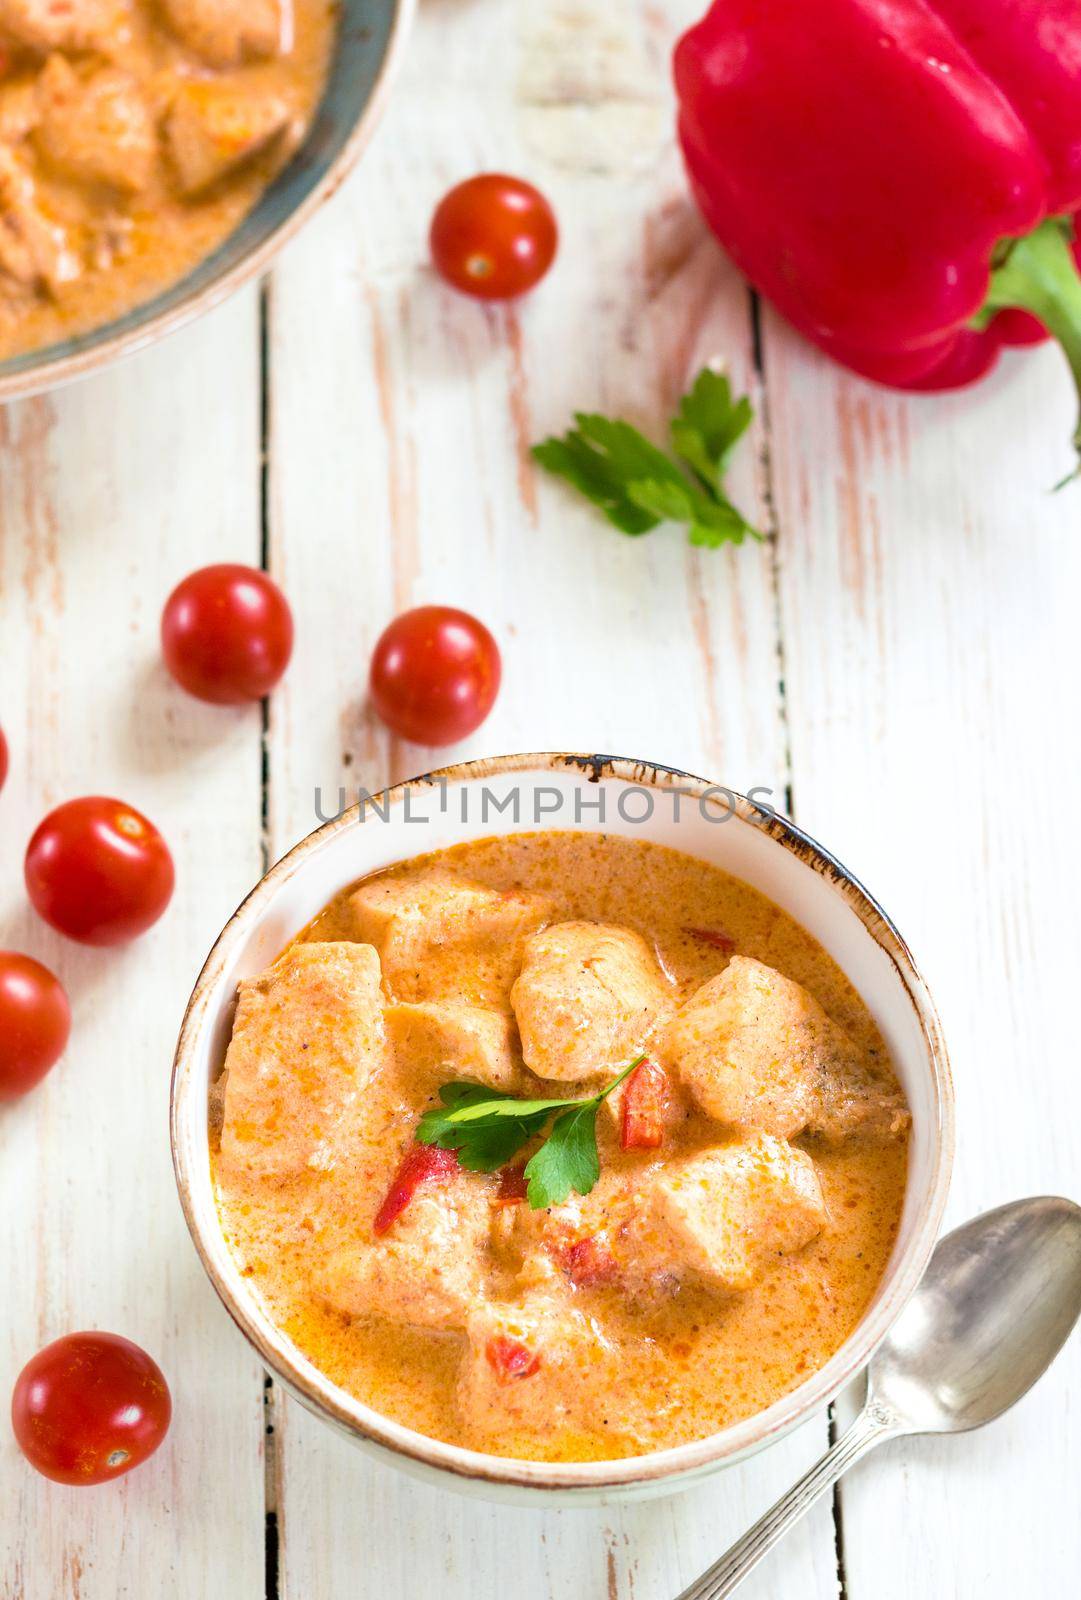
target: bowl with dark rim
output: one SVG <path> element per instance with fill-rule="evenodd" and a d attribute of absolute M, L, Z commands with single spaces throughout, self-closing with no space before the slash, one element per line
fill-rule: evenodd
<path fill-rule="evenodd" d="M 386 105 L 393 76 L 402 55 L 416 0 L 340 0 L 336 36 L 327 82 L 311 126 L 301 146 L 226 240 L 178 281 L 116 319 L 69 339 L 0 361 L 0 403 L 65 384 L 145 348 L 209 311 L 268 267 L 275 254 L 336 191 L 355 166 Z"/>
<path fill-rule="evenodd" d="M 176 1051 L 171 1098 L 172 1151 L 181 1204 L 203 1266 L 228 1311 L 270 1371 L 307 1408 L 379 1459 L 422 1477 L 490 1498 L 577 1503 L 663 1494 L 698 1481 L 774 1441 L 827 1405 L 865 1366 L 921 1278 L 936 1237 L 948 1188 L 953 1148 L 954 1101 L 948 1059 L 935 1009 L 913 958 L 890 918 L 839 860 L 778 813 L 721 786 L 653 762 L 596 755 L 545 754 L 508 756 L 458 764 L 368 797 L 311 833 L 274 866 L 244 901 L 214 944 L 192 992 Z M 542 1463 L 480 1453 L 424 1436 L 366 1406 L 336 1386 L 278 1328 L 230 1252 L 219 1222 L 212 1181 L 208 1093 L 225 1060 L 238 981 L 264 969 L 331 898 L 357 879 L 395 863 L 474 838 L 568 826 L 666 844 L 749 882 L 800 922 L 831 955 L 859 991 L 885 1038 L 913 1115 L 908 1178 L 900 1231 L 881 1283 L 857 1328 L 827 1363 L 767 1409 L 702 1440 L 636 1457 L 584 1463 Z"/>

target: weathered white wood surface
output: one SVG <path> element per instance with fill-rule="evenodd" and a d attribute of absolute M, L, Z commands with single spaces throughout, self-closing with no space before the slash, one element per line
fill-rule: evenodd
<path fill-rule="evenodd" d="M 217 713 L 178 694 L 160 663 L 159 610 L 172 585 L 192 567 L 220 557 L 260 558 L 257 301 L 248 294 L 182 338 L 89 384 L 0 411 L 0 719 L 10 742 L 12 772 L 0 800 L 0 948 L 26 949 L 57 970 L 73 1000 L 73 1037 L 64 1060 L 33 1095 L 0 1109 L 0 1392 L 0 1595 L 5 1600 L 111 1600 L 115 1596 L 259 1596 L 263 1585 L 262 1374 L 196 1270 L 170 1171 L 167 1118 L 170 1059 L 186 991 L 213 935 L 260 871 L 260 712 Z M 8 1396 L 19 1368 L 42 1343 L 87 1326 L 124 1333 L 151 1351 L 168 1376 L 176 1406 L 169 1447 L 121 1483 L 87 1491 L 55 1486 L 25 1468 L 7 1422 Z M 86 950 L 53 935 L 26 905 L 21 866 L 26 842 L 48 807 L 84 793 L 119 794 L 157 821 L 174 848 L 179 886 L 169 915 L 144 940 L 124 950 Z"/>
<path fill-rule="evenodd" d="M 1081 665 L 1075 600 L 1081 585 L 1081 505 L 1076 492 L 1048 493 L 1067 466 L 1074 405 L 1061 358 L 1052 350 L 1008 358 L 990 382 L 965 396 L 913 400 L 871 389 L 816 358 L 767 317 L 765 338 L 780 546 L 781 611 L 796 816 L 814 834 L 831 842 L 891 911 L 925 969 L 942 1013 L 957 1085 L 959 1142 L 949 1221 L 1027 1193 L 1058 1192 L 1081 1198 L 1081 1090 L 1070 1010 L 1076 987 L 1081 866 L 1070 813 L 1081 782 L 1081 737 L 1070 708 Z M 992 1429 L 963 1439 L 892 1446 L 853 1476 L 841 1491 L 847 1592 L 854 1597 L 1067 1595 L 1081 1563 L 1079 1400 L 1081 1396 L 1081 1341 L 1076 1336 L 1055 1369 L 1025 1404 Z"/>
<path fill-rule="evenodd" d="M 136 362 L 67 393 L 0 412 L 0 719 L 13 743 L 13 774 L 0 801 L 0 941 L 42 954 L 72 986 L 77 1030 L 67 1061 L 34 1097 L 0 1116 L 0 1202 L 6 1222 L 0 1394 L 38 1343 L 78 1324 L 116 1327 L 158 1354 L 173 1384 L 177 1416 L 167 1449 L 120 1487 L 78 1493 L 33 1478 L 0 1425 L 0 1600 L 108 1600 L 124 1595 L 239 1600 L 381 1600 L 428 1592 L 469 1600 L 668 1600 L 825 1445 L 825 1420 L 693 1494 L 643 1507 L 544 1514 L 488 1508 L 381 1471 L 272 1390 L 269 1471 L 264 1472 L 263 1376 L 214 1299 L 183 1233 L 168 1164 L 165 1106 L 172 1036 L 201 954 L 262 863 L 309 830 L 340 785 L 375 787 L 431 765 L 435 755 L 386 737 L 363 705 L 368 650 L 392 613 L 424 599 L 467 604 L 504 643 L 505 686 L 489 723 L 447 758 L 517 749 L 600 748 L 664 759 L 742 787 L 765 785 L 868 880 L 909 936 L 941 1001 L 959 1080 L 961 1142 L 954 1217 L 1029 1190 L 1081 1190 L 1075 1130 L 1081 1101 L 1068 1024 L 1081 867 L 1064 817 L 1081 777 L 1070 690 L 1078 675 L 1079 499 L 1044 492 L 1061 470 L 1071 408 L 1053 353 L 1019 359 L 974 395 L 908 402 L 845 378 L 764 316 L 769 422 L 742 453 L 733 486 L 764 521 L 771 490 L 779 529 L 775 547 L 695 556 L 672 530 L 630 542 L 531 471 L 526 446 L 585 405 L 619 410 L 657 432 L 685 378 L 716 354 L 757 394 L 750 301 L 687 207 L 671 142 L 667 50 L 699 0 L 425 0 L 394 105 L 355 179 L 281 260 L 267 291 L 265 372 L 253 294 Z M 851 1600 L 1067 1594 L 1081 1558 L 1076 1496 L 1081 1359 L 1076 1343 L 1039 1393 L 997 1430 L 964 1441 L 893 1449 L 843 1490 L 844 1590 Z M 27 835 L 49 803 L 91 789 L 120 792 L 160 821 L 177 849 L 180 887 L 168 921 L 128 954 L 78 952 L 51 937 L 24 908 L 20 860 Z M 270 712 L 264 785 L 260 714 L 203 709 L 171 688 L 157 662 L 159 604 L 179 574 L 211 558 L 259 559 L 264 548 L 297 613 L 298 653 Z M 514 311 L 481 309 L 442 289 L 424 259 L 430 206 L 453 180 L 494 164 L 534 178 L 552 197 L 564 228 L 561 256 L 544 288 Z M 834 1518 L 825 1505 L 747 1586 L 746 1595 L 823 1600 L 840 1592 Z M 259 514 L 262 385 L 270 402 L 265 527 Z M 264 1561 L 265 1510 L 275 1513 L 276 1557 Z"/>

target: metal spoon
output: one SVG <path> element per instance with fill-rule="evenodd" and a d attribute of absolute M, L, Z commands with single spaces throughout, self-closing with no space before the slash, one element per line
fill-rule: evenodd
<path fill-rule="evenodd" d="M 773 1545 L 848 1468 L 879 1443 L 907 1434 L 964 1432 L 993 1421 L 1020 1399 L 1048 1368 L 1081 1315 L 1081 1208 L 1062 1197 L 1036 1197 L 1008 1204 L 974 1219 L 939 1241 L 921 1283 L 869 1365 L 866 1406 L 847 1432 L 722 1558 L 682 1593 L 678 1600 L 719 1600 L 733 1593 Z"/>

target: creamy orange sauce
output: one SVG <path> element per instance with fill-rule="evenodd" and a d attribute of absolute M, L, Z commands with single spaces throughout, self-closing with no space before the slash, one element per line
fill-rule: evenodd
<path fill-rule="evenodd" d="M 277 1111 L 254 1163 L 244 1143 L 251 1130 L 237 1115 L 230 1143 L 213 1153 L 220 1220 L 231 1249 L 271 1317 L 334 1383 L 382 1413 L 432 1437 L 509 1456 L 558 1461 L 610 1459 L 698 1440 L 765 1408 L 821 1367 L 853 1331 L 875 1293 L 895 1240 L 905 1189 L 908 1140 L 902 1125 L 890 1138 L 829 1141 L 804 1134 L 792 1144 L 810 1158 L 825 1202 L 825 1225 L 805 1247 L 780 1256 L 751 1288 L 725 1293 L 690 1276 L 635 1294 L 621 1284 L 572 1281 L 543 1254 L 524 1258 L 520 1238 L 554 1225 L 546 1213 L 496 1205 L 498 1178 L 471 1174 L 456 1179 L 480 1192 L 493 1220 L 484 1245 L 462 1235 L 460 1251 L 484 1250 L 484 1296 L 512 1308 L 523 1295 L 544 1296 L 545 1316 L 574 1315 L 581 1336 L 565 1342 L 560 1373 L 521 1377 L 495 1388 L 480 1361 L 480 1390 L 469 1386 L 463 1330 L 412 1326 L 395 1317 L 350 1313 L 324 1299 L 326 1264 L 372 1242 L 372 1217 L 410 1143 L 418 1114 L 433 1103 L 441 1074 L 396 1036 L 367 1092 L 379 1109 L 370 1127 L 339 1136 L 325 1123 L 311 1133 L 323 1142 L 299 1171 L 269 1171 L 262 1153 L 292 1135 Z M 861 998 L 838 967 L 807 932 L 755 889 L 698 860 L 646 842 L 555 831 L 475 842 L 404 864 L 388 876 L 400 886 L 424 883 L 435 868 L 491 889 L 545 897 L 549 925 L 585 920 L 634 931 L 651 947 L 674 1009 L 725 969 L 730 954 L 686 930 L 721 930 L 736 950 L 804 986 L 896 1091 L 882 1040 Z M 659 1150 L 621 1150 L 618 1114 L 598 1117 L 602 1181 L 574 1212 L 582 1228 L 615 1230 L 667 1168 L 723 1144 L 729 1136 L 682 1091 Z M 495 971 L 488 952 L 443 948 L 428 963 L 381 977 L 385 1000 L 429 977 L 448 998 L 483 988 L 486 1004 L 509 1013 L 509 971 Z M 349 890 L 329 905 L 294 945 L 356 940 L 357 916 Z M 301 1051 L 317 1056 L 328 1042 L 314 1014 L 267 1079 L 277 1084 Z M 544 1406 L 535 1418 L 521 1402 L 543 1381 L 574 1395 L 568 1407 Z M 575 1083 L 554 1092 L 585 1095 L 593 1088 Z M 603 1080 L 622 1063 L 604 1060 L 597 1069 Z M 440 1190 L 430 1189 L 423 1204 L 437 1207 Z M 257 1099 L 244 1115 L 259 1117 Z M 317 1093 L 310 1079 L 300 1095 Z"/>
<path fill-rule="evenodd" d="M 300 143 L 312 119 L 325 82 L 336 26 L 336 0 L 293 0 L 282 8 L 279 42 L 271 49 L 241 49 L 234 61 L 200 51 L 168 16 L 164 0 L 70 0 L 70 11 L 98 20 L 107 6 L 116 16 L 92 32 L 89 48 L 81 37 L 54 48 L 36 42 L 34 15 L 49 0 L 0 0 L 0 359 L 53 344 L 112 321 L 178 281 L 232 233 Z M 174 145 L 170 130 L 178 98 L 203 85 L 235 95 L 235 103 L 214 112 L 212 161 L 226 164 L 221 176 L 206 183 L 181 172 Z M 105 73 L 113 73 L 123 101 L 119 110 L 72 120 L 68 101 L 76 100 Z M 91 142 L 102 145 L 104 178 L 86 166 Z M 133 154 L 120 156 L 113 172 L 107 145 L 129 139 Z M 57 99 L 62 103 L 59 124 L 51 128 L 48 116 Z M 245 0 L 225 0 L 226 8 L 244 10 Z M 24 3 L 30 7 L 31 22 L 20 23 Z M 172 0 L 178 16 L 188 0 Z"/>

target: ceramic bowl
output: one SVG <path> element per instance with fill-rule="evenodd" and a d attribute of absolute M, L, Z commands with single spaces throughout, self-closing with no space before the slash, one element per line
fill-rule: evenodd
<path fill-rule="evenodd" d="M 267 267 L 273 255 L 338 188 L 355 164 L 383 110 L 394 70 L 400 58 L 416 0 L 340 0 L 338 33 L 326 88 L 310 132 L 299 150 L 225 242 L 175 284 L 119 318 L 69 340 L 0 361 L 0 402 L 24 396 L 85 376 L 124 355 L 143 349 L 211 309 Z"/>
<path fill-rule="evenodd" d="M 665 1493 L 705 1477 L 772 1442 L 825 1406 L 864 1366 L 920 1279 L 933 1245 L 947 1192 L 953 1145 L 953 1096 L 947 1058 L 934 1008 L 908 948 L 884 912 L 838 861 L 787 820 L 727 790 L 661 765 L 610 757 L 553 754 L 511 756 L 454 766 L 364 800 L 303 840 L 268 873 L 224 928 L 197 980 L 176 1052 L 172 1091 L 172 1150 L 181 1200 L 197 1250 L 219 1296 L 266 1365 L 301 1403 L 370 1452 L 418 1475 L 499 1499 L 539 1499 L 557 1503 Z M 208 1088 L 221 1069 L 229 1037 L 238 980 L 265 968 L 331 897 L 358 878 L 397 861 L 472 838 L 539 828 L 586 828 L 666 844 L 724 869 L 764 892 L 813 934 L 853 981 L 883 1032 L 913 1112 L 909 1178 L 898 1239 L 878 1292 L 858 1328 L 825 1366 L 766 1410 L 704 1440 L 622 1461 L 561 1465 L 498 1458 L 430 1439 L 382 1416 L 338 1389 L 274 1325 L 226 1247 L 215 1208 L 208 1145 Z"/>

